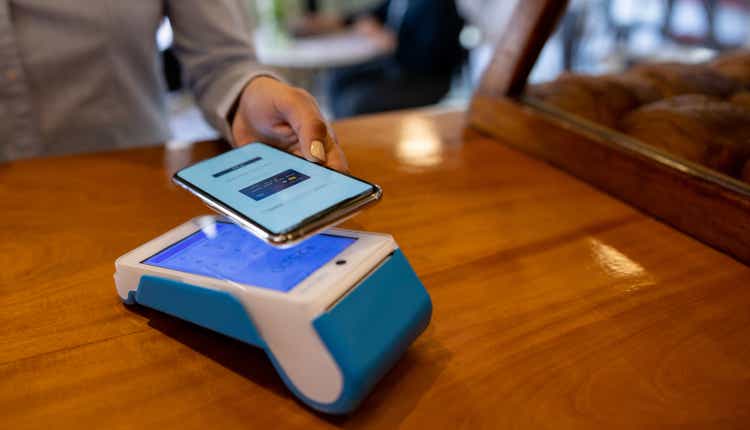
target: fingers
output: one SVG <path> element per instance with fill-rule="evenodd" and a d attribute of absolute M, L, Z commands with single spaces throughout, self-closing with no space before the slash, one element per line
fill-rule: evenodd
<path fill-rule="evenodd" d="M 329 126 L 328 133 L 329 139 L 327 149 L 327 160 L 326 165 L 334 169 L 346 173 L 350 172 L 347 160 L 342 148 L 339 144 L 334 130 Z"/>
<path fill-rule="evenodd" d="M 324 120 L 312 96 L 304 92 L 305 96 L 301 101 L 301 105 L 290 107 L 296 111 L 288 112 L 287 121 L 298 136 L 298 144 L 294 147 L 299 148 L 299 154 L 310 161 L 322 163 L 329 167 L 344 172 L 349 172 L 348 164 L 344 153 L 336 138 L 335 134 Z"/>
<path fill-rule="evenodd" d="M 270 144 L 282 149 L 287 150 L 298 144 L 299 140 L 294 130 L 287 124 L 274 126 L 269 137 Z"/>
<path fill-rule="evenodd" d="M 306 92 L 296 89 L 290 89 L 289 96 L 277 99 L 275 105 L 298 138 L 301 152 L 304 158 L 314 162 L 326 163 L 328 149 L 330 145 L 327 126 L 313 98 Z"/>
<path fill-rule="evenodd" d="M 283 150 L 296 153 L 309 161 L 320 163 L 341 171 L 347 171 L 348 167 L 344 154 L 326 123 L 314 98 L 304 90 L 292 87 L 270 78 L 258 77 L 251 81 L 243 93 L 238 111 L 233 122 L 232 129 L 235 144 L 240 145 L 257 141 L 272 145 Z"/>
<path fill-rule="evenodd" d="M 287 124 L 281 124 L 273 125 L 271 118 L 258 127 L 248 127 L 246 120 L 235 121 L 233 125 L 233 138 L 235 146 L 242 146 L 254 142 L 262 142 L 274 146 L 283 150 L 289 150 L 298 143 L 298 138 L 294 130 Z"/>
<path fill-rule="evenodd" d="M 251 80 L 245 88 L 240 96 L 239 106 L 232 123 L 232 135 L 235 145 L 239 146 L 258 141 L 284 149 L 288 148 L 297 143 L 297 136 L 295 132 L 280 115 L 276 108 L 275 103 L 276 94 L 284 94 L 291 88 L 275 79 L 264 76 L 260 76 Z"/>

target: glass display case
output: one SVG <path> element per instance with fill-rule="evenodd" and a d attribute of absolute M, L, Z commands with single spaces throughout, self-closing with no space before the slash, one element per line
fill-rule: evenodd
<path fill-rule="evenodd" d="M 750 3 L 730 1 L 615 1 L 595 0 L 570 2 L 531 0 L 518 3 L 471 106 L 471 124 L 509 144 L 544 159 L 745 262 L 750 262 L 750 50 L 741 47 L 750 36 Z"/>

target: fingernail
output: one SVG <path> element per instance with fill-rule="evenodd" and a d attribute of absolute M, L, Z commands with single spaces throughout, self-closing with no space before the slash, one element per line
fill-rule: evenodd
<path fill-rule="evenodd" d="M 310 149 L 311 154 L 316 158 L 322 162 L 327 161 L 327 158 L 324 146 L 322 142 L 318 140 L 314 140 L 311 144 Z"/>

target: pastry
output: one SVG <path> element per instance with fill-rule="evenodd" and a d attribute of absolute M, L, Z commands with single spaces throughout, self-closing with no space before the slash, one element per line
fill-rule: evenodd
<path fill-rule="evenodd" d="M 750 109 L 750 91 L 744 91 L 746 92 L 735 93 L 729 100 L 730 102 L 743 107 Z M 750 126 L 750 124 L 747 125 Z"/>
<path fill-rule="evenodd" d="M 622 116 L 646 102 L 658 99 L 658 91 L 647 83 L 642 84 L 629 78 L 622 78 L 618 76 L 603 76 L 599 77 L 568 74 L 563 74 L 556 81 L 530 87 L 527 94 L 568 112 L 573 113 L 599 124 L 609 127 L 615 127 Z"/>
<path fill-rule="evenodd" d="M 702 95 L 684 95 L 656 102 L 642 107 L 627 115 L 620 123 L 620 130 L 644 142 L 666 150 L 678 156 L 707 166 L 738 178 L 743 174 L 744 165 L 750 155 L 750 110 L 718 98 Z"/>
<path fill-rule="evenodd" d="M 622 75 L 637 82 L 648 83 L 656 87 L 662 98 L 667 98 L 687 94 L 700 94 L 724 98 L 740 90 L 740 84 L 735 80 L 720 73 L 707 65 L 697 65 L 677 63 L 662 63 L 660 64 L 647 64 L 635 66 Z"/>
<path fill-rule="evenodd" d="M 746 90 L 750 90 L 750 50 L 738 51 L 722 55 L 710 63 L 710 67 L 726 77 L 733 79 L 741 84 Z"/>

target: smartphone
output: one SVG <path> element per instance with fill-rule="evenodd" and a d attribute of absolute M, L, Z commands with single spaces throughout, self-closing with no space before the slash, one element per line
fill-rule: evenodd
<path fill-rule="evenodd" d="M 314 163 L 262 143 L 252 143 L 200 162 L 179 171 L 173 177 L 173 181 L 202 199 L 208 206 L 227 217 L 269 244 L 282 247 L 290 246 L 326 228 L 341 222 L 366 206 L 379 200 L 383 193 L 379 186 Z"/>

